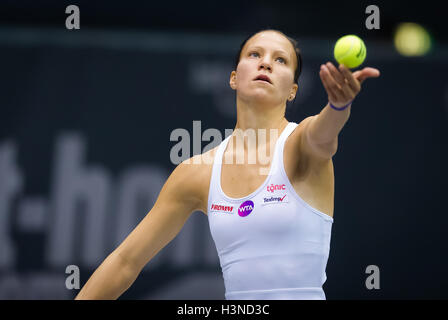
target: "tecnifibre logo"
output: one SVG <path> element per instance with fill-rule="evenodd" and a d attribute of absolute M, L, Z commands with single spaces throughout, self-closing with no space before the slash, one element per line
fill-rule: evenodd
<path fill-rule="evenodd" d="M 248 200 L 248 201 L 243 202 L 238 209 L 238 212 L 239 216 L 243 217 L 247 216 L 252 212 L 254 208 L 254 204 L 252 201 Z"/>

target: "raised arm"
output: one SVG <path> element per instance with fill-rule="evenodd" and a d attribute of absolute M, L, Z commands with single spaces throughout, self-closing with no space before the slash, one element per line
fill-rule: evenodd
<path fill-rule="evenodd" d="M 84 299 L 116 299 L 131 286 L 145 265 L 164 247 L 177 235 L 192 212 L 203 209 L 203 185 L 204 169 L 200 165 L 188 164 L 184 162 L 177 166 L 165 183 L 153 207 L 145 217 L 119 246 L 108 256 L 92 275 L 76 297 L 75 300 Z"/>
<path fill-rule="evenodd" d="M 347 68 L 341 64 L 337 69 L 332 63 L 328 62 L 327 64 L 321 66 L 320 73 L 320 78 L 327 93 L 329 102 L 318 115 L 313 116 L 308 119 L 305 125 L 302 146 L 304 151 L 322 158 L 331 158 L 337 152 L 338 139 L 338 135 L 349 118 L 351 110 L 351 104 L 353 100 L 359 93 L 361 89 L 361 85 L 366 78 L 377 77 L 381 74 L 378 69 L 367 67 L 353 73 Z M 342 110 L 337 110 L 330 107 L 330 103 L 337 108 L 342 108 L 349 104 L 348 107 Z"/>

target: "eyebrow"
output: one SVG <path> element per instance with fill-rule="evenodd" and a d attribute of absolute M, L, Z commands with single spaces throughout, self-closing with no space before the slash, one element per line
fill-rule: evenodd
<path fill-rule="evenodd" d="M 288 53 L 283 50 L 275 50 L 274 53 L 281 53 L 287 56 L 288 57 L 290 57 Z M 262 47 L 256 46 L 252 46 L 254 47 L 250 47 L 246 50 L 250 51 L 254 49 L 259 49 L 264 50 L 264 48 Z"/>

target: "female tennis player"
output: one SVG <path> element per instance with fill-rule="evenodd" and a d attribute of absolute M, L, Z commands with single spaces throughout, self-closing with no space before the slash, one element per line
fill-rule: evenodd
<path fill-rule="evenodd" d="M 207 215 L 212 236 L 216 246 L 224 279 L 226 299 L 285 299 L 326 299 L 322 286 L 326 280 L 325 270 L 329 254 L 334 200 L 334 175 L 332 159 L 337 150 L 338 135 L 349 117 L 352 103 L 365 79 L 379 76 L 379 70 L 372 68 L 365 68 L 353 73 L 342 65 L 336 66 L 329 62 L 320 66 L 319 76 L 328 95 L 328 103 L 319 114 L 308 117 L 299 123 L 289 122 L 285 117 L 286 102 L 294 100 L 298 89 L 298 80 L 302 67 L 301 55 L 296 41 L 277 30 L 263 30 L 251 36 L 243 42 L 237 56 L 235 70 L 231 72 L 229 84 L 236 93 L 237 119 L 234 132 L 215 148 L 185 161 L 176 167 L 165 183 L 153 207 L 146 216 L 128 236 L 101 264 L 78 294 L 76 299 L 116 299 L 131 286 L 145 265 L 178 234 L 191 213 L 199 210 Z M 268 161 L 250 161 L 250 154 L 269 154 Z M 255 134 L 255 144 L 252 140 L 249 131 Z M 233 148 L 242 141 L 241 148 Z M 213 161 L 202 161 L 207 157 Z"/>

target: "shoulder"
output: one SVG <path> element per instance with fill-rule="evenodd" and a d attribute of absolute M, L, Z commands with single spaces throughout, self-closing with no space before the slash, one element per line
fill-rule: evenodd
<path fill-rule="evenodd" d="M 176 179 L 182 186 L 182 190 L 187 193 L 187 196 L 195 198 L 199 204 L 199 210 L 206 212 L 208 198 L 208 194 L 214 159 L 218 147 L 217 147 L 198 155 L 192 157 L 185 160 L 176 167 L 172 174 L 174 179 Z"/>

